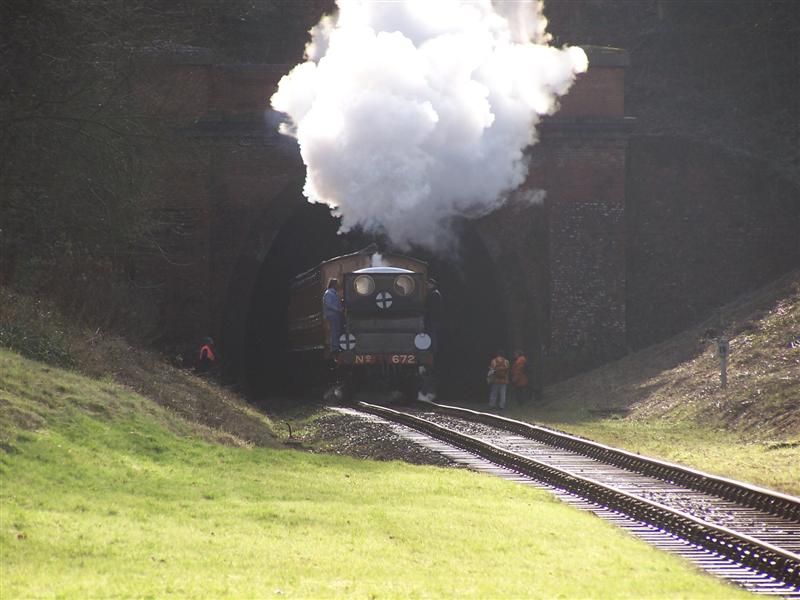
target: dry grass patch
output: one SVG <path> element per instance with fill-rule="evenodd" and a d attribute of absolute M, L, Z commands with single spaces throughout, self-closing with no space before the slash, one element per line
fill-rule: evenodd
<path fill-rule="evenodd" d="M 628 356 L 616 362 L 548 388 L 546 408 L 552 412 L 561 411 L 574 413 L 581 419 L 594 412 L 622 410 L 629 411 L 629 420 L 647 420 L 665 418 L 689 419 L 695 422 L 738 432 L 753 439 L 790 439 L 800 435 L 800 272 L 795 272 L 764 289 L 723 308 L 721 312 L 724 329 L 730 340 L 730 354 L 727 389 L 720 389 L 718 361 L 715 341 L 708 336 L 716 332 L 716 318 L 665 342 Z"/>
<path fill-rule="evenodd" d="M 800 304 L 800 271 L 796 271 L 764 288 L 722 308 L 718 316 L 671 339 L 584 374 L 547 388 L 543 405 L 512 408 L 512 416 L 540 422 L 621 447 L 688 464 L 707 471 L 746 480 L 794 494 L 800 494 Z M 722 331 L 731 340 L 727 389 L 721 389 L 715 337 Z"/>

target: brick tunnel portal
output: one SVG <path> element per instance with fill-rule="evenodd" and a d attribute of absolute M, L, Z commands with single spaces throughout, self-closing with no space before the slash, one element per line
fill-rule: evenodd
<path fill-rule="evenodd" d="M 625 116 L 625 76 L 630 57 L 623 49 L 585 46 L 590 66 L 562 101 L 560 111 L 539 123 L 539 142 L 525 151 L 530 170 L 517 200 L 463 228 L 461 257 L 447 262 L 424 255 L 441 284 L 448 315 L 442 371 L 446 389 L 481 391 L 487 355 L 499 346 L 525 349 L 532 359 L 535 385 L 554 382 L 616 358 L 690 324 L 733 295 L 772 279 L 797 264 L 797 187 L 743 156 L 727 156 L 711 145 L 635 134 L 635 119 Z M 291 64 L 221 64 L 194 48 L 143 57 L 130 91 L 144 113 L 151 113 L 173 129 L 176 153 L 153 178 L 152 192 L 168 225 L 159 244 L 175 261 L 142 258 L 137 270 L 153 291 L 155 343 L 169 350 L 191 348 L 207 334 L 218 340 L 226 366 L 226 375 L 257 395 L 285 389 L 301 374 L 286 372 L 284 355 L 286 286 L 291 277 L 324 259 L 362 247 L 374 240 L 336 234 L 336 222 L 324 207 L 307 205 L 300 192 L 305 171 L 296 142 L 278 134 L 280 115 L 263 109 Z M 544 201 L 536 204 L 523 200 L 528 191 L 547 192 Z"/>
<path fill-rule="evenodd" d="M 167 240 L 178 256 L 186 256 L 185 266 L 162 265 L 151 269 L 161 279 L 159 313 L 160 341 L 164 344 L 191 344 L 209 334 L 218 340 L 229 376 L 257 395 L 286 389 L 299 374 L 287 372 L 280 350 L 286 345 L 285 303 L 289 278 L 324 259 L 365 246 L 372 239 L 336 235 L 337 224 L 325 207 L 308 205 L 300 192 L 305 173 L 296 142 L 277 133 L 280 116 L 263 109 L 289 65 L 224 65 L 190 54 L 145 62 L 133 90 L 144 109 L 175 122 L 176 144 L 186 147 L 179 160 L 166 164 L 160 183 L 153 184 L 167 211 L 180 217 L 182 230 Z M 482 383 L 488 355 L 499 347 L 525 349 L 533 360 L 535 381 L 541 386 L 623 354 L 626 334 L 625 178 L 627 143 L 632 124 L 624 115 L 624 74 L 628 58 L 623 50 L 587 47 L 592 68 L 580 77 L 557 114 L 541 124 L 539 143 L 525 151 L 531 168 L 518 202 L 512 199 L 497 212 L 463 226 L 461 256 L 450 261 L 424 255 L 440 283 L 447 309 L 442 378 L 451 389 Z M 546 199 L 540 205 L 524 201 L 525 191 L 546 190 Z"/>
<path fill-rule="evenodd" d="M 358 250 L 375 241 L 374 237 L 358 233 L 338 234 L 338 220 L 331 216 L 327 207 L 300 201 L 275 237 L 258 270 L 245 316 L 241 377 L 249 397 L 256 403 L 270 405 L 279 404 L 286 399 L 295 402 L 324 381 L 324 366 L 321 357 L 311 357 L 304 361 L 291 361 L 288 351 L 287 309 L 289 297 L 289 283 L 292 277 L 329 258 Z M 451 260 L 418 252 L 409 253 L 428 262 L 431 276 L 437 279 L 445 304 L 442 328 L 441 351 L 436 369 L 439 392 L 449 397 L 472 395 L 480 388 L 490 356 L 497 348 L 506 347 L 508 327 L 504 303 L 499 296 L 495 265 L 474 229 L 465 223 L 461 232 L 459 254 Z"/>

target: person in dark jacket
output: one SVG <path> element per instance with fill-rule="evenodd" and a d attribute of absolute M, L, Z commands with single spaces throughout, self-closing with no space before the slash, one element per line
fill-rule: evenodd
<path fill-rule="evenodd" d="M 443 311 L 443 300 L 437 284 L 436 280 L 432 278 L 428 278 L 427 283 L 426 309 L 425 316 L 425 328 L 431 338 L 432 344 L 432 351 L 438 353 L 440 348 L 441 340 L 441 323 Z"/>
<path fill-rule="evenodd" d="M 323 295 L 322 301 L 323 305 L 323 315 L 329 326 L 330 334 L 330 352 L 338 352 L 340 349 L 339 342 L 339 338 L 342 332 L 344 310 L 343 309 L 342 303 L 337 291 L 338 287 L 338 280 L 335 278 L 330 278 L 327 288 Z"/>

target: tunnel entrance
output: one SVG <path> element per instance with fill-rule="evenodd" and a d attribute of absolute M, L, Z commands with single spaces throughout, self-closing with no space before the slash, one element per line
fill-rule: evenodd
<path fill-rule="evenodd" d="M 332 217 L 327 206 L 302 202 L 279 232 L 260 268 L 247 317 L 245 344 L 246 386 L 249 398 L 259 403 L 273 403 L 293 391 L 298 381 L 303 382 L 303 373 L 293 372 L 288 353 L 288 334 L 287 311 L 289 296 L 289 282 L 296 275 L 313 267 L 328 258 L 355 251 L 372 241 L 358 234 L 337 235 L 338 221 Z"/>
<path fill-rule="evenodd" d="M 280 230 L 260 268 L 247 316 L 245 344 L 245 384 L 250 400 L 259 404 L 276 407 L 298 402 L 297 391 L 307 386 L 312 373 L 299 371 L 295 361 L 289 361 L 287 311 L 290 279 L 329 258 L 358 250 L 375 241 L 373 237 L 357 233 L 338 235 L 338 220 L 331 216 L 327 206 L 303 202 Z M 448 260 L 417 252 L 408 253 L 428 262 L 430 275 L 437 279 L 443 297 L 444 309 L 437 374 L 441 399 L 461 402 L 482 398 L 487 367 L 493 351 L 505 346 L 506 318 L 495 275 L 495 268 L 478 235 L 467 225 L 461 236 L 461 248 L 457 259 Z M 307 392 L 302 398 L 311 398 Z"/>
<path fill-rule="evenodd" d="M 460 233 L 458 255 L 452 259 L 446 259 L 421 253 L 416 256 L 428 262 L 430 275 L 436 279 L 443 298 L 444 310 L 441 335 L 442 339 L 436 370 L 440 400 L 460 403 L 483 400 L 488 365 L 497 349 L 507 349 L 507 319 L 496 275 L 497 270 L 479 236 L 466 224 Z"/>

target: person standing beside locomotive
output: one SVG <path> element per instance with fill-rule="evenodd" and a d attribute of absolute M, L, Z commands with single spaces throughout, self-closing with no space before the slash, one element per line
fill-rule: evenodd
<path fill-rule="evenodd" d="M 505 358 L 505 354 L 503 350 L 498 350 L 497 354 L 491 361 L 489 367 L 488 382 L 490 386 L 489 405 L 492 408 L 498 407 L 501 411 L 505 409 L 506 403 L 506 393 L 509 380 L 509 361 Z"/>
<path fill-rule="evenodd" d="M 323 295 L 323 316 L 328 323 L 330 334 L 330 351 L 335 352 L 339 351 L 339 339 L 342 332 L 343 314 L 343 310 L 342 303 L 337 292 L 338 288 L 338 280 L 335 278 L 330 278 L 327 288 Z"/>
<path fill-rule="evenodd" d="M 425 328 L 431 338 L 432 344 L 431 350 L 438 355 L 440 348 L 440 340 L 441 322 L 443 310 L 443 303 L 442 296 L 438 288 L 436 280 L 432 278 L 428 278 L 427 283 L 426 308 L 425 317 Z"/>
<path fill-rule="evenodd" d="M 514 362 L 511 368 L 511 376 L 512 396 L 516 403 L 520 404 L 526 401 L 530 398 L 530 391 L 528 373 L 528 362 L 523 350 L 517 350 L 514 355 L 515 357 Z"/>

